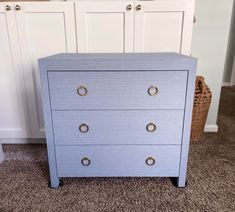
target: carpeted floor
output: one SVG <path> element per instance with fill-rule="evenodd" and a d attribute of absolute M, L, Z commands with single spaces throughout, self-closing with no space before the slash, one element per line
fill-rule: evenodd
<path fill-rule="evenodd" d="M 179 211 L 190 212 L 194 211 L 225 212 L 231 212 L 235 211 L 235 88 L 223 88 L 219 116 L 219 133 L 207 133 L 201 141 L 191 144 L 188 171 L 188 185 L 185 189 L 180 189 L 173 186 L 168 178 L 96 178 L 64 179 L 64 186 L 56 190 L 51 189 L 47 187 L 48 179 L 48 168 L 46 152 L 46 147 L 43 145 L 4 145 L 6 159 L 0 166 L 0 212 L 15 211 L 34 211 L 48 211 L 65 212 L 69 211 L 84 212 L 96 211 L 105 212 L 110 212 L 115 211 L 120 212 L 131 211 L 135 212 L 170 211 Z"/>

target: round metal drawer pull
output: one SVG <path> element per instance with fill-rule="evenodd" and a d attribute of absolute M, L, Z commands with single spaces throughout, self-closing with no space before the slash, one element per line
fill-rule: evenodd
<path fill-rule="evenodd" d="M 79 86 L 77 90 L 78 95 L 81 96 L 86 96 L 88 92 L 87 88 L 84 86 Z"/>
<path fill-rule="evenodd" d="M 149 166 L 153 166 L 155 163 L 155 159 L 152 157 L 148 157 L 145 161 L 145 163 Z"/>
<path fill-rule="evenodd" d="M 152 132 L 156 131 L 156 125 L 153 123 L 149 123 L 148 125 L 147 123 L 146 129 L 148 132 Z"/>
<path fill-rule="evenodd" d="M 82 165 L 85 166 L 89 166 L 91 164 L 91 160 L 87 157 L 84 157 L 81 161 Z"/>
<path fill-rule="evenodd" d="M 148 93 L 150 96 L 154 96 L 158 94 L 159 90 L 156 86 L 150 86 L 148 89 Z"/>
<path fill-rule="evenodd" d="M 83 123 L 79 126 L 79 128 L 80 132 L 85 133 L 89 131 L 89 126 L 87 124 Z"/>

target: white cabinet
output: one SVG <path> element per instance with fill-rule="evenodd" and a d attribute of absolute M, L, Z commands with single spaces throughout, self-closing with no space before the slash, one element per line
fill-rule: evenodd
<path fill-rule="evenodd" d="M 134 31 L 133 27 L 134 19 L 134 3 L 126 1 L 103 1 L 99 2 L 93 1 L 83 1 L 75 3 L 76 7 L 77 32 L 78 48 L 78 52 L 82 52 L 85 53 L 90 52 L 94 53 L 119 52 L 133 52 L 133 41 Z"/>
<path fill-rule="evenodd" d="M 81 52 L 175 52 L 189 55 L 191 48 L 191 41 L 194 10 L 194 0 L 158 0 L 154 1 L 111 1 L 107 2 L 103 1 L 81 1 L 75 3 L 77 20 L 77 29 L 78 51 Z"/>
<path fill-rule="evenodd" d="M 174 52 L 181 53 L 186 55 L 190 55 L 191 47 L 191 42 L 193 22 L 194 10 L 194 0 L 158 0 L 156 1 L 144 1 L 136 2 L 135 7 L 135 31 L 134 52 Z"/>
<path fill-rule="evenodd" d="M 13 8 L 14 6 L 11 2 L 10 4 L 2 3 L 0 6 L 0 97 L 1 101 L 0 106 L 0 138 L 22 138 L 30 136 L 29 120 L 27 104 L 27 98 L 26 100 L 23 72 L 20 59 L 20 51 L 18 39 L 14 13 Z"/>
<path fill-rule="evenodd" d="M 17 133 L 16 137 L 32 137 L 37 138 L 44 137 L 44 127 L 41 102 L 39 75 L 37 60 L 38 58 L 64 52 L 76 52 L 76 40 L 75 27 L 74 4 L 71 2 L 32 2 L 28 3 L 22 2 L 16 2 L 13 4 L 1 4 L 1 14 L 0 19 L 1 23 L 0 31 L 1 61 L 0 65 L 1 67 L 0 71 L 1 75 L 0 80 L 1 91 L 0 96 L 1 100 L 5 100 L 1 104 L 0 137 L 13 137 Z M 12 10 L 6 10 L 6 5 L 10 5 Z"/>
<path fill-rule="evenodd" d="M 0 3 L 0 97 L 1 101 L 0 108 L 0 138 L 40 138 L 44 137 L 44 125 L 43 120 L 38 65 L 37 60 L 39 58 L 58 53 L 89 52 L 159 52 L 172 51 L 190 55 L 192 30 L 193 22 L 194 0 L 166 0 L 144 1 L 114 0 L 80 0 L 76 2 L 55 2 L 4 2 Z"/>
<path fill-rule="evenodd" d="M 27 3 L 23 2 L 19 3 L 20 9 L 15 13 L 19 34 L 19 40 L 22 57 L 22 63 L 26 85 L 26 90 L 28 101 L 30 119 L 30 123 L 32 130 L 32 137 L 44 137 L 44 128 L 40 88 L 38 64 L 38 58 L 60 53 L 66 53 L 64 52 L 75 53 L 76 51 L 76 40 L 75 27 L 74 6 L 72 2 L 48 2 L 44 3 L 34 2 Z"/>

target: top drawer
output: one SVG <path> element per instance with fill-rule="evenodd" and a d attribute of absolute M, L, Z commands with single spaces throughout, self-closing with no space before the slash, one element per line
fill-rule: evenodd
<path fill-rule="evenodd" d="M 95 109 L 184 109 L 187 78 L 187 71 L 124 71 L 102 72 L 84 72 L 62 72 L 50 71 L 48 75 L 52 109 L 57 110 Z"/>

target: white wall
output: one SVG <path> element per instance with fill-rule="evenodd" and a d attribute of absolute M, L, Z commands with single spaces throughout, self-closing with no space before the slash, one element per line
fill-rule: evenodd
<path fill-rule="evenodd" d="M 216 131 L 217 129 L 217 118 L 221 87 L 223 77 L 225 60 L 226 53 L 229 33 L 233 0 L 196 0 L 196 8 L 195 12 L 197 20 L 194 26 L 193 36 L 192 43 L 192 56 L 197 57 L 198 59 L 198 68 L 197 75 L 203 75 L 205 78 L 208 85 L 212 91 L 212 102 L 209 113 L 207 123 L 207 130 Z"/>

